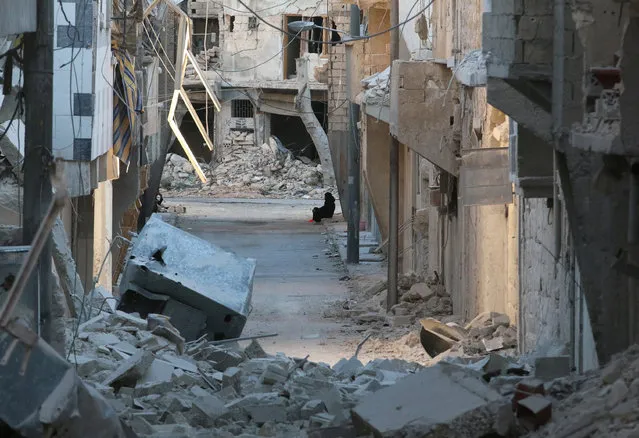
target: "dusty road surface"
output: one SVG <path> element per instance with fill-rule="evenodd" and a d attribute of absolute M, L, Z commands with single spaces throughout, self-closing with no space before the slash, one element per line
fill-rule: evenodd
<path fill-rule="evenodd" d="M 290 356 L 303 357 L 310 354 L 310 360 L 333 364 L 342 357 L 353 355 L 352 344 L 361 340 L 361 334 L 347 329 L 348 324 L 337 319 L 325 317 L 324 312 L 337 302 L 348 298 L 348 284 L 344 279 L 346 273 L 341 260 L 329 243 L 324 226 L 310 223 L 311 209 L 319 201 L 291 200 L 231 200 L 192 198 L 167 200 L 169 205 L 184 205 L 188 212 L 174 216 L 175 225 L 197 236 L 242 256 L 256 259 L 257 263 L 252 302 L 253 308 L 243 334 L 279 333 L 278 337 L 260 341 L 268 353 L 282 352 Z"/>

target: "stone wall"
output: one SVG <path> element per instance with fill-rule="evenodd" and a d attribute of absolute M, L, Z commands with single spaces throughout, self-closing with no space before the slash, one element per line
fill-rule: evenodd
<path fill-rule="evenodd" d="M 522 352 L 545 351 L 551 348 L 564 348 L 566 353 L 575 353 L 576 365 L 585 370 L 596 368 L 598 364 L 590 320 L 587 309 L 585 295 L 581 286 L 581 277 L 576 259 L 566 211 L 562 208 L 561 221 L 562 236 L 559 254 L 555 255 L 553 219 L 553 211 L 547 204 L 547 199 L 522 199 L 520 214 L 521 227 L 519 248 L 520 254 L 520 301 L 521 329 L 520 348 Z"/>
<path fill-rule="evenodd" d="M 551 0 L 493 0 L 488 2 L 483 19 L 483 32 L 484 47 L 491 52 L 490 74 L 499 77 L 507 77 L 515 70 L 549 77 L 552 69 L 553 45 L 553 9 Z"/>

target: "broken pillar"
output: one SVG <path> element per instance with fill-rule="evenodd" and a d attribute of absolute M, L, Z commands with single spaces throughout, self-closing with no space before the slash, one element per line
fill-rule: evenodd
<path fill-rule="evenodd" d="M 144 317 L 149 313 L 159 313 L 170 317 L 171 324 L 177 328 L 188 342 L 206 334 L 213 340 L 235 338 L 241 336 L 249 311 L 256 260 L 243 258 L 170 225 L 154 214 L 148 221 L 131 248 L 119 288 L 122 297 L 117 308 L 131 312 L 139 312 Z M 145 304 L 137 307 L 127 298 L 132 292 L 145 297 Z"/>
<path fill-rule="evenodd" d="M 331 186 L 335 185 L 335 174 L 327 135 L 318 119 L 312 107 L 311 92 L 308 82 L 309 78 L 308 73 L 308 58 L 301 57 L 296 59 L 297 67 L 298 96 L 296 98 L 296 108 L 305 127 L 315 146 L 317 152 L 320 158 L 325 186 Z"/>

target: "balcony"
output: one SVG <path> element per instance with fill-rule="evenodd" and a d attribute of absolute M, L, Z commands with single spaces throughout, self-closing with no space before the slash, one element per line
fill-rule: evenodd
<path fill-rule="evenodd" d="M 488 98 L 489 103 L 515 119 L 519 125 L 531 130 L 534 135 L 545 141 L 550 141 L 552 124 L 551 113 L 551 86 L 553 51 L 553 32 L 554 24 L 552 0 L 502 0 L 490 2 L 483 15 L 483 50 L 487 54 Z"/>
<path fill-rule="evenodd" d="M 433 62 L 411 61 L 394 61 L 391 78 L 391 96 L 390 131 L 400 142 L 431 162 L 453 175 L 459 176 L 459 136 L 455 135 L 460 121 L 459 106 L 454 99 L 457 94 L 456 81 L 451 82 L 452 72 L 445 66 Z"/>

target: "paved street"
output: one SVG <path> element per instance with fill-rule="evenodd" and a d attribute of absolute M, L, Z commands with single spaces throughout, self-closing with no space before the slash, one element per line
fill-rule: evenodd
<path fill-rule="evenodd" d="M 324 312 L 337 300 L 346 298 L 348 291 L 346 282 L 339 280 L 346 274 L 339 257 L 334 256 L 326 235 L 324 226 L 307 222 L 311 215 L 310 210 L 318 201 L 186 199 L 170 199 L 168 203 L 185 205 L 188 213 L 177 216 L 176 225 L 204 239 L 243 256 L 255 258 L 257 262 L 253 300 L 253 308 L 243 335 L 278 332 L 278 338 L 265 339 L 262 344 L 269 353 L 283 352 L 288 355 L 303 357 L 310 354 L 312 360 L 333 363 L 341 357 L 351 355 L 352 351 L 344 351 L 343 345 L 346 340 L 340 330 L 342 326 L 340 322 L 324 317 Z"/>

